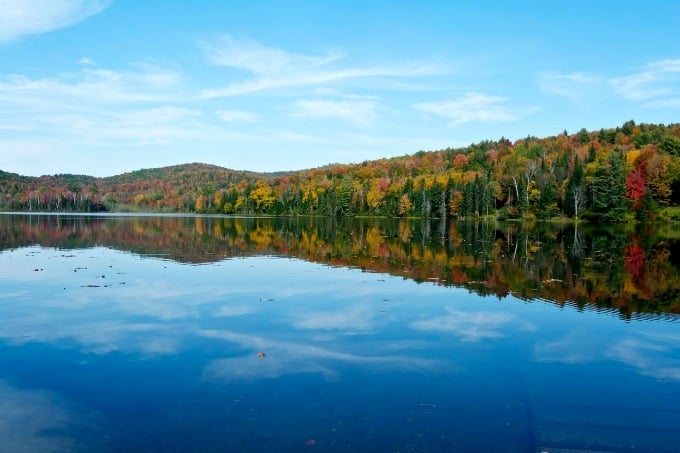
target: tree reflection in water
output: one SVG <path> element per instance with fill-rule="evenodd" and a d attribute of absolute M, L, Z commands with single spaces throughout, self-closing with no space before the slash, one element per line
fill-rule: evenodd
<path fill-rule="evenodd" d="M 114 216 L 0 215 L 0 250 L 37 244 L 45 247 L 80 248 L 103 246 L 145 255 L 160 256 L 183 263 L 200 264 L 236 257 L 258 255 L 288 256 L 335 266 L 345 266 L 448 286 L 464 287 L 480 295 L 515 296 L 526 300 L 542 299 L 558 305 L 573 304 L 581 308 L 592 307 L 617 311 L 626 319 L 643 314 L 680 314 L 680 231 L 669 226 L 655 227 L 562 225 L 547 223 L 446 223 L 438 220 L 301 218 L 246 218 L 191 216 Z"/>

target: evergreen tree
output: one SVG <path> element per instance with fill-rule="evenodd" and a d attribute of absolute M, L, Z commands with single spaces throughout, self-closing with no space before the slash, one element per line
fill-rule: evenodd
<path fill-rule="evenodd" d="M 598 167 L 592 179 L 590 190 L 591 196 L 591 210 L 595 220 L 612 221 L 619 219 L 625 211 L 627 206 L 627 199 L 625 195 L 625 185 L 626 169 L 623 154 L 620 149 L 615 149 L 608 157 L 607 165 Z"/>

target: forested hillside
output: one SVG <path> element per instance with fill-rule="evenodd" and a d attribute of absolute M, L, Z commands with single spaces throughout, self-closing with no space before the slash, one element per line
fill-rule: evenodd
<path fill-rule="evenodd" d="M 599 221 L 648 220 L 659 216 L 662 209 L 680 205 L 680 124 L 666 125 L 639 124 L 629 121 L 617 128 L 590 132 L 584 130 L 545 138 L 527 137 L 513 143 L 508 140 L 486 141 L 463 148 L 447 149 L 354 164 L 337 164 L 296 172 L 267 174 L 236 171 L 204 164 L 192 164 L 137 171 L 107 178 L 73 175 L 27 177 L 0 171 L 0 209 L 35 211 L 140 211 L 244 214 L 349 216 L 358 215 L 466 218 L 493 215 L 499 217 L 551 218 L 561 216 Z"/>

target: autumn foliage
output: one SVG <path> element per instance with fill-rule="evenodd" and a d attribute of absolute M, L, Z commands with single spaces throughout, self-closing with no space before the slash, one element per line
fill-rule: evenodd
<path fill-rule="evenodd" d="M 680 206 L 680 125 L 636 124 L 630 120 L 618 128 L 562 134 L 544 138 L 529 136 L 512 142 L 505 138 L 494 141 L 485 141 L 462 148 L 454 148 L 351 164 L 337 164 L 294 172 L 260 173 L 237 171 L 206 164 L 193 164 L 142 170 L 106 178 L 72 175 L 27 177 L 0 171 L 0 209 L 31 211 L 122 211 L 189 212 L 248 215 L 259 214 L 296 216 L 309 215 L 330 217 L 363 215 L 393 217 L 450 218 L 472 218 L 485 216 L 534 218 L 571 217 L 595 221 L 613 221 L 631 219 L 631 207 L 639 219 L 650 219 L 659 207 Z"/>
<path fill-rule="evenodd" d="M 109 247 L 134 253 L 155 254 L 183 263 L 204 263 L 236 257 L 259 255 L 292 257 L 335 266 L 345 266 L 402 277 L 432 284 L 462 287 L 483 295 L 549 301 L 554 304 L 613 310 L 628 318 L 638 313 L 680 313 L 680 268 L 672 254 L 674 245 L 662 228 L 652 227 L 634 231 L 628 226 L 616 225 L 603 227 L 542 223 L 531 225 L 514 222 L 445 222 L 414 219 L 298 218 L 243 218 L 207 216 L 179 216 L 165 217 L 143 216 L 110 217 L 98 216 L 0 216 L 0 251 L 35 244 L 45 247 L 66 248 Z"/>

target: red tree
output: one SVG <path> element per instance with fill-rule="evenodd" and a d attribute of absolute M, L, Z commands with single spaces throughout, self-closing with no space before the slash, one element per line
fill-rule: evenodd
<path fill-rule="evenodd" d="M 641 204 L 640 202 L 647 191 L 646 184 L 644 177 L 644 168 L 639 168 L 630 173 L 626 179 L 625 185 L 626 189 L 626 196 L 633 201 L 633 208 L 637 210 Z"/>

